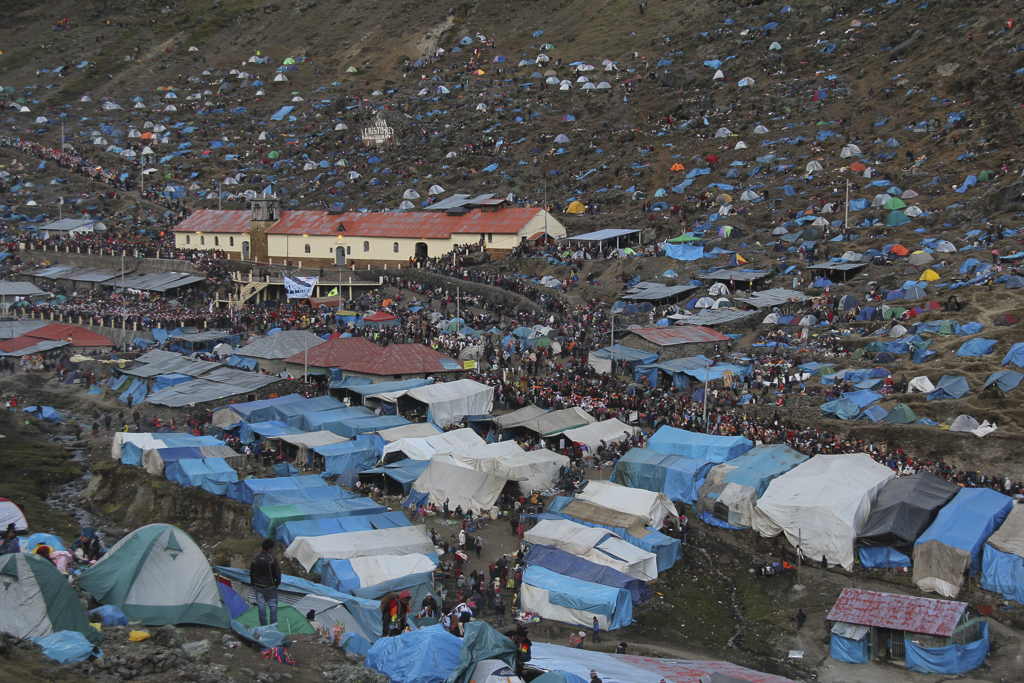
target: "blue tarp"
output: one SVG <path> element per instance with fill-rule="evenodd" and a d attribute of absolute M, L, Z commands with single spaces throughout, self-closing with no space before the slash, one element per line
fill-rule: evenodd
<path fill-rule="evenodd" d="M 684 244 L 665 244 L 665 255 L 679 261 L 695 261 L 704 257 L 704 247 Z"/>
<path fill-rule="evenodd" d="M 229 484 L 227 496 L 235 500 L 248 504 L 252 504 L 256 493 L 292 490 L 310 488 L 329 487 L 328 482 L 318 475 L 310 475 L 297 477 L 266 479 L 248 479 Z"/>
<path fill-rule="evenodd" d="M 848 420 L 856 418 L 860 414 L 860 409 L 854 401 L 844 396 L 844 397 L 822 404 L 821 409 L 822 413 L 843 420 Z"/>
<path fill-rule="evenodd" d="M 155 381 L 152 389 L 153 393 L 157 392 L 172 386 L 190 381 L 193 379 L 191 376 L 178 373 L 163 375 L 158 376 Z"/>
<path fill-rule="evenodd" d="M 139 406 L 144 400 L 147 394 L 147 385 L 146 380 L 139 378 L 133 380 L 129 388 L 122 393 L 119 397 L 120 402 L 128 403 L 128 397 L 131 396 L 133 406 Z"/>
<path fill-rule="evenodd" d="M 833 633 L 830 639 L 830 656 L 837 661 L 851 663 L 861 664 L 869 662 L 868 649 L 868 636 L 869 632 L 865 632 L 859 641 L 843 637 Z"/>
<path fill-rule="evenodd" d="M 238 474 L 224 459 L 215 457 L 198 459 L 178 460 L 167 466 L 165 459 L 165 474 L 167 478 L 184 486 L 199 487 L 216 495 L 226 495 L 229 482 L 238 482 Z"/>
<path fill-rule="evenodd" d="M 286 462 L 282 462 L 273 465 L 274 472 L 276 477 L 291 477 L 300 475 L 299 469 L 290 463 Z"/>
<path fill-rule="evenodd" d="M 998 550 L 990 544 L 986 544 L 983 553 L 983 565 L 981 583 L 983 589 L 1001 594 L 1004 599 L 1015 601 L 1019 604 L 1024 604 L 1024 558 L 1016 554 Z"/>
<path fill-rule="evenodd" d="M 263 438 L 299 434 L 303 433 L 303 431 L 289 425 L 283 421 L 279 420 L 273 420 L 269 421 L 252 423 L 243 422 L 239 431 L 239 437 L 242 443 L 247 444 L 252 444 L 258 442 Z"/>
<path fill-rule="evenodd" d="M 380 460 L 383 451 L 369 439 L 361 441 L 357 439 L 366 439 L 366 435 L 360 435 L 356 440 L 338 444 L 316 447 L 314 451 L 324 457 L 325 473 L 330 476 L 340 474 L 350 469 L 363 471 L 372 467 Z"/>
<path fill-rule="evenodd" d="M 382 474 L 396 482 L 402 485 L 405 494 L 409 495 L 413 484 L 423 473 L 430 464 L 430 460 L 411 460 L 411 459 L 388 465 L 386 468 L 374 468 L 363 472 L 362 475 L 371 475 Z"/>
<path fill-rule="evenodd" d="M 614 358 L 616 362 L 628 361 L 632 365 L 653 363 L 657 361 L 659 354 L 644 351 L 616 344 L 614 347 Z M 610 359 L 612 356 L 612 347 L 610 346 L 593 351 L 593 355 L 598 358 L 605 359 Z"/>
<path fill-rule="evenodd" d="M 34 415 L 40 419 L 53 423 L 59 422 L 63 418 L 62 414 L 52 407 L 48 406 L 29 406 L 24 408 L 24 412 Z"/>
<path fill-rule="evenodd" d="M 366 656 L 365 662 L 366 666 L 387 676 L 393 681 L 404 683 L 442 683 L 459 664 L 462 650 L 462 640 L 444 630 L 442 626 L 436 625 L 425 628 L 407 632 L 396 637 L 381 638 L 374 643 Z"/>
<path fill-rule="evenodd" d="M 896 567 L 903 567 L 908 568 L 912 566 L 911 558 L 896 549 L 889 546 L 863 546 L 858 549 L 858 554 L 862 567 L 870 569 Z"/>
<path fill-rule="evenodd" d="M 42 637 L 32 637 L 28 639 L 42 647 L 42 654 L 51 659 L 63 665 L 73 662 L 80 662 L 85 661 L 90 657 L 102 657 L 103 653 L 98 647 L 89 642 L 82 633 L 75 631 L 59 631 Z"/>
<path fill-rule="evenodd" d="M 326 518 L 285 522 L 279 525 L 276 531 L 276 539 L 287 547 L 296 537 L 314 537 L 334 534 L 411 526 L 412 522 L 400 511 L 389 512 L 343 517 Z"/>
<path fill-rule="evenodd" d="M 917 672 L 950 675 L 961 675 L 982 665 L 990 649 L 988 622 L 983 621 L 978 624 L 980 639 L 966 645 L 954 645 L 938 648 L 924 648 L 914 644 L 910 639 L 906 640 L 906 667 Z"/>
<path fill-rule="evenodd" d="M 386 415 L 382 416 L 376 416 L 360 417 L 338 422 L 329 423 L 327 430 L 347 438 L 353 438 L 361 434 L 368 434 L 392 428 L 411 424 L 409 420 L 397 415 Z"/>
<path fill-rule="evenodd" d="M 293 106 L 284 106 L 269 118 L 273 121 L 283 121 L 284 117 L 291 113 L 295 107 Z"/>
<path fill-rule="evenodd" d="M 683 502 L 691 505 L 696 501 L 699 487 L 714 463 L 704 460 L 696 460 L 677 455 L 671 455 L 647 449 L 633 448 L 618 461 L 611 476 L 611 481 L 631 488 L 638 488 L 665 494 L 675 502 Z"/>
<path fill-rule="evenodd" d="M 374 416 L 373 412 L 362 406 L 347 407 L 304 414 L 299 424 L 294 425 L 306 432 L 325 431 L 330 431 L 330 423 L 361 417 Z"/>
<path fill-rule="evenodd" d="M 348 500 L 359 496 L 344 490 L 336 486 L 325 486 L 327 487 L 290 489 L 261 492 L 255 493 L 252 504 L 254 508 L 262 506 L 318 502 L 342 500 Z"/>
<path fill-rule="evenodd" d="M 291 420 L 296 417 L 300 418 L 306 414 L 345 407 L 341 402 L 329 395 L 296 402 L 292 401 L 275 403 L 252 410 L 248 422 L 265 422 L 275 420 L 280 420 L 297 427 Z"/>
<path fill-rule="evenodd" d="M 336 500 L 255 507 L 252 524 L 255 531 L 266 538 L 275 538 L 277 526 L 288 521 L 306 521 L 310 520 L 340 518 L 372 514 L 380 514 L 386 512 L 387 508 L 369 498 L 356 498 L 347 500 Z"/>
<path fill-rule="evenodd" d="M 961 398 L 969 392 L 969 386 L 966 377 L 962 376 L 953 376 L 945 375 L 939 381 L 933 391 L 927 393 L 927 401 L 946 399 L 957 399 Z"/>
<path fill-rule="evenodd" d="M 579 612 L 587 612 L 586 621 L 573 622 L 580 626 L 592 627 L 591 614 L 597 614 L 602 628 L 609 631 L 627 626 L 632 623 L 632 600 L 628 591 L 599 584 L 587 582 L 557 574 L 542 567 L 534 565 L 527 568 L 523 575 L 523 584 L 539 588 L 547 592 L 547 599 L 551 604 Z"/>
<path fill-rule="evenodd" d="M 984 543 L 1006 518 L 1014 503 L 1010 497 L 987 488 L 964 488 L 939 512 L 934 522 L 915 543 L 915 556 L 919 546 L 935 541 L 944 545 L 970 552 L 970 573 L 973 575 L 981 570 L 982 550 Z"/>
<path fill-rule="evenodd" d="M 881 399 L 882 395 L 869 390 L 861 390 L 854 392 L 843 392 L 843 397 L 853 401 L 859 408 L 864 408 Z"/>
<path fill-rule="evenodd" d="M 741 455 L 752 448 L 753 442 L 741 436 L 718 436 L 698 433 L 663 425 L 648 441 L 649 449 L 662 453 L 681 456 L 690 459 L 719 463 L 726 462 Z"/>
<path fill-rule="evenodd" d="M 997 342 L 995 340 L 980 338 L 975 338 L 964 343 L 957 351 L 955 357 L 975 357 L 992 353 Z"/>
<path fill-rule="evenodd" d="M 103 605 L 89 612 L 90 620 L 93 623 L 99 622 L 106 626 L 127 626 L 129 622 L 129 618 L 115 605 Z"/>
<path fill-rule="evenodd" d="M 628 591 L 634 604 L 646 601 L 650 596 L 650 588 L 646 582 L 606 566 L 600 565 L 578 557 L 555 547 L 542 545 L 532 545 L 525 557 L 526 564 L 542 567 L 558 574 L 588 582 Z"/>
<path fill-rule="evenodd" d="M 1000 364 L 1004 365 L 1011 363 L 1019 367 L 1024 367 L 1024 343 L 1014 343 Z"/>
<path fill-rule="evenodd" d="M 217 585 L 222 597 L 222 599 L 232 619 L 234 619 L 248 611 L 252 607 L 242 597 L 229 586 L 218 581 Z M 125 625 L 128 624 L 126 619 Z"/>
<path fill-rule="evenodd" d="M 996 371 L 991 374 L 986 381 L 983 388 L 987 388 L 994 383 L 1002 392 L 1008 392 L 1016 388 L 1024 378 L 1024 374 L 1013 371 Z"/>
<path fill-rule="evenodd" d="M 351 386 L 345 387 L 347 390 L 360 395 L 364 404 L 366 398 L 372 396 L 390 392 L 404 391 L 428 385 L 432 383 L 433 379 L 410 379 L 408 380 L 399 380 L 388 382 L 375 383 L 364 386 Z"/>
<path fill-rule="evenodd" d="M 217 413 L 222 410 L 229 410 L 238 415 L 245 421 L 253 422 L 250 415 L 253 411 L 281 404 L 291 403 L 305 401 L 305 398 L 298 394 L 291 394 L 282 397 L 229 405 L 213 410 L 215 422 Z"/>

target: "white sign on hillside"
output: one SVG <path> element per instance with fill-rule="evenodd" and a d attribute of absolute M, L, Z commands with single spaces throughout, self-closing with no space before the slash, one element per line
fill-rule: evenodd
<path fill-rule="evenodd" d="M 365 127 L 362 132 L 362 139 L 364 144 L 381 145 L 389 141 L 394 139 L 394 128 L 390 127 L 382 114 L 378 112 L 375 119 L 370 126 Z"/>

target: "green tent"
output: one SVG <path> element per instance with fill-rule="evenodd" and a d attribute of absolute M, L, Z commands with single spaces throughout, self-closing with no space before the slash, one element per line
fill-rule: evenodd
<path fill-rule="evenodd" d="M 316 630 L 304 616 L 292 606 L 279 604 L 277 611 L 277 629 L 282 633 L 290 635 L 299 634 L 315 634 Z M 238 622 L 246 626 L 255 628 L 260 626 L 258 607 L 252 607 L 237 618 Z"/>
<path fill-rule="evenodd" d="M 485 660 L 502 662 L 514 669 L 516 648 L 511 640 L 483 621 L 472 621 L 466 624 L 459 664 L 445 680 L 445 683 L 471 683 L 482 678 L 474 676 L 477 664 Z"/>
<path fill-rule="evenodd" d="M 858 360 L 863 357 L 865 352 L 863 348 L 858 348 L 853 352 L 851 356 L 854 360 Z"/>
<path fill-rule="evenodd" d="M 292 65 L 296 63 L 295 59 L 290 57 L 287 57 L 283 62 L 284 65 Z"/>
<path fill-rule="evenodd" d="M 888 309 L 884 312 L 883 317 L 887 320 L 900 317 L 906 313 L 907 309 L 900 307 L 893 307 Z"/>
<path fill-rule="evenodd" d="M 59 631 L 75 631 L 81 633 L 94 645 L 101 643 L 105 636 L 91 626 L 88 617 L 67 577 L 57 570 L 51 562 L 39 555 L 18 553 L 0 556 L 0 631 L 13 634 L 23 639 L 46 636 Z"/>
<path fill-rule="evenodd" d="M 698 238 L 689 233 L 685 233 L 677 237 L 669 239 L 668 242 L 674 244 L 686 243 L 695 242 L 699 242 L 701 238 Z"/>
<path fill-rule="evenodd" d="M 906 424 L 914 422 L 918 419 L 914 412 L 906 404 L 900 403 L 892 408 L 886 417 L 881 420 L 885 423 Z"/>
<path fill-rule="evenodd" d="M 345 71 L 348 73 L 357 73 L 358 71 L 356 67 L 352 66 L 351 66 Z"/>
<path fill-rule="evenodd" d="M 894 210 L 887 216 L 886 225 L 890 227 L 895 227 L 910 222 L 910 218 L 903 212 L 899 210 Z"/>
<path fill-rule="evenodd" d="M 991 182 L 995 177 L 995 173 L 990 170 L 984 170 L 977 174 L 977 178 L 978 182 Z"/>
<path fill-rule="evenodd" d="M 80 575 L 78 585 L 103 605 L 116 605 L 128 616 L 151 626 L 171 624 L 199 624 L 228 629 L 230 620 L 212 571 L 201 549 L 187 533 L 171 525 L 153 524 L 134 530 L 112 547 L 103 558 Z"/>
<path fill-rule="evenodd" d="M 280 152 L 276 151 L 272 151 L 266 156 L 270 159 L 276 159 L 280 157 Z"/>
<path fill-rule="evenodd" d="M 899 197 L 892 197 L 883 204 L 883 208 L 891 211 L 906 208 L 907 204 Z"/>
<path fill-rule="evenodd" d="M 865 352 L 877 353 L 882 351 L 882 347 L 881 342 L 876 341 L 872 341 L 865 345 L 863 348 Z"/>

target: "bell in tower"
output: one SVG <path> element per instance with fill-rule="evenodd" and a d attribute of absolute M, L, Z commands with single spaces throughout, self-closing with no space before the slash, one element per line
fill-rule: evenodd
<path fill-rule="evenodd" d="M 279 198 L 274 195 L 262 194 L 252 199 L 252 211 L 251 220 L 255 222 L 268 222 L 272 223 L 277 221 L 279 217 Z"/>

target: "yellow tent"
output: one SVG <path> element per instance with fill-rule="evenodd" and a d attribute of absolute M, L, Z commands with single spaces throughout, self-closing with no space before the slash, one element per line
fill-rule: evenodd
<path fill-rule="evenodd" d="M 572 201 L 567 209 L 567 213 L 578 214 L 582 213 L 586 210 L 583 204 L 577 201 Z"/>
<path fill-rule="evenodd" d="M 685 166 L 679 163 L 676 163 L 671 166 L 671 171 L 676 172 L 685 170 Z"/>
<path fill-rule="evenodd" d="M 919 281 L 926 281 L 931 282 L 940 279 L 940 276 L 935 271 L 931 269 L 927 269 L 920 275 Z"/>

